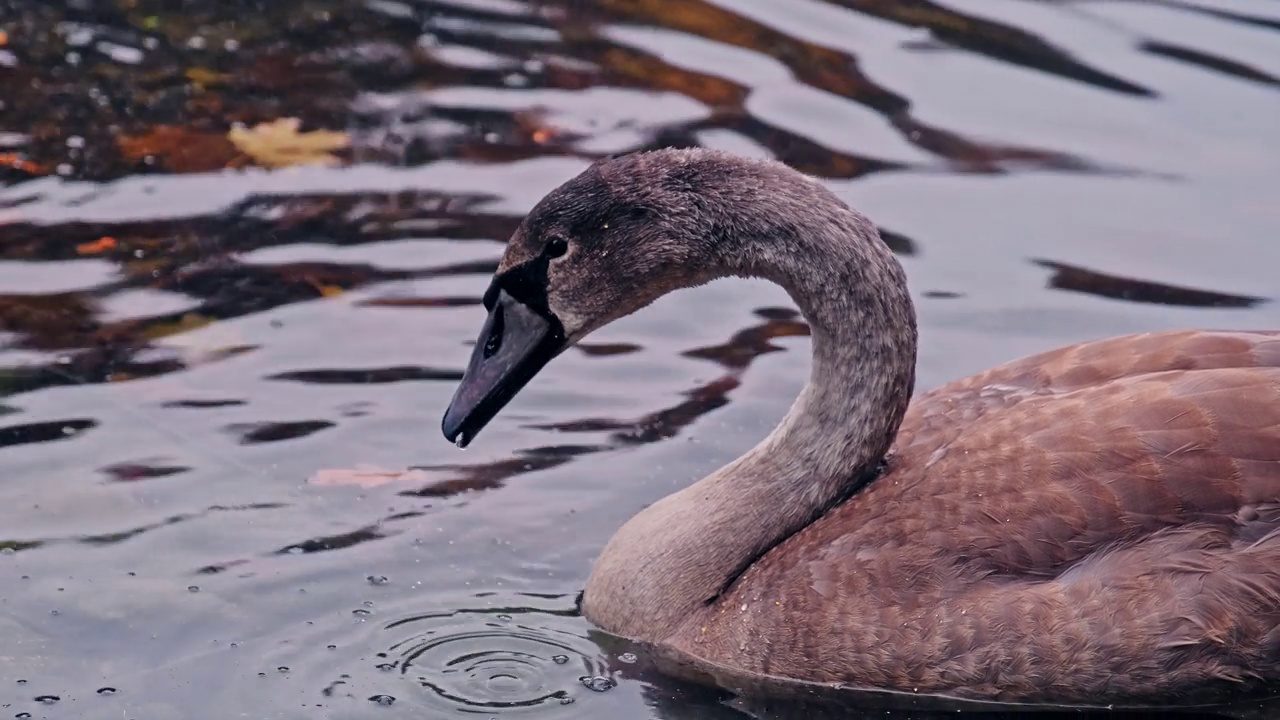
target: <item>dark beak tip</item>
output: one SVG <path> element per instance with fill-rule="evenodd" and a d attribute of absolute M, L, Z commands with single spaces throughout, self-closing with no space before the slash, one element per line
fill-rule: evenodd
<path fill-rule="evenodd" d="M 464 448 L 469 444 L 471 439 L 464 430 L 462 426 L 465 424 L 465 419 L 456 417 L 454 410 L 451 406 L 443 416 L 441 423 L 441 431 L 445 439 L 459 448 Z"/>

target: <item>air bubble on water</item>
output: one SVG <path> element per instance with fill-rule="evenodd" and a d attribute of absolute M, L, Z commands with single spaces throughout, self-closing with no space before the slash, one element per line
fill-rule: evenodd
<path fill-rule="evenodd" d="M 633 664 L 637 661 L 637 657 L 635 654 L 628 652 L 620 654 L 617 659 L 621 662 L 628 664 Z"/>
<path fill-rule="evenodd" d="M 395 703 L 396 699 L 392 696 L 384 694 L 377 694 L 370 697 L 369 700 L 383 706 L 389 706 Z"/>
<path fill-rule="evenodd" d="M 281 673 L 288 673 L 290 670 L 290 668 L 286 666 L 280 666 L 276 669 Z"/>
<path fill-rule="evenodd" d="M 367 580 L 370 584 L 378 586 L 389 584 L 389 577 L 382 575 L 368 575 Z"/>
<path fill-rule="evenodd" d="M 616 681 L 609 677 L 597 675 L 598 676 L 585 676 L 578 678 L 583 686 L 595 692 L 604 692 L 609 690 L 616 686 Z"/>
<path fill-rule="evenodd" d="M 196 593 L 200 591 L 200 590 L 199 586 L 195 585 L 191 585 L 187 587 L 187 590 L 192 593 Z"/>
<path fill-rule="evenodd" d="M 75 47 L 82 47 L 90 44 L 94 38 L 93 32 L 87 28 L 78 28 L 66 34 L 65 38 L 65 42 L 68 46 Z"/>
<path fill-rule="evenodd" d="M 96 690 L 97 694 L 105 696 L 113 695 L 119 691 L 116 688 L 107 686 L 109 687 L 103 687 Z"/>
<path fill-rule="evenodd" d="M 34 698 L 35 701 L 48 705 L 56 704 L 61 698 L 55 695 L 42 695 Z"/>
<path fill-rule="evenodd" d="M 559 654 L 557 655 L 553 655 L 551 659 L 555 664 L 562 665 L 568 663 L 570 658 L 566 655 Z"/>
<path fill-rule="evenodd" d="M 394 663 L 381 663 L 376 665 L 377 669 L 384 672 L 388 672 L 393 671 L 396 667 Z"/>

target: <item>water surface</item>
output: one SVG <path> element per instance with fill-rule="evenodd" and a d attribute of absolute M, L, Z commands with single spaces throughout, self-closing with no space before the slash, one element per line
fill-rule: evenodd
<path fill-rule="evenodd" d="M 579 617 L 574 604 L 594 557 L 618 525 L 649 503 L 724 463 L 759 440 L 788 407 L 809 369 L 807 331 L 784 292 L 760 282 L 724 281 L 666 298 L 560 357 L 463 453 L 441 439 L 438 425 L 483 316 L 478 302 L 510 232 L 540 196 L 605 154 L 693 144 L 779 158 L 815 176 L 879 223 L 907 269 L 921 319 L 921 389 L 1028 353 L 1101 336 L 1181 327 L 1280 328 L 1280 205 L 1280 6 L 1271 0 L 1106 2 L 799 0 L 663 0 L 576 2 L 349 0 L 89 3 L 0 0 L 0 623 L 0 717 L 152 718 L 501 717 L 668 719 L 798 715 L 793 707 L 758 709 L 665 679 Z M 228 129 L 282 118 L 350 136 L 330 166 L 261 168 L 227 140 Z"/>

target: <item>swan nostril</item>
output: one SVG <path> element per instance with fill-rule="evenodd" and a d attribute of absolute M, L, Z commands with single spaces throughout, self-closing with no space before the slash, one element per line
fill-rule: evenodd
<path fill-rule="evenodd" d="M 498 305 L 494 310 L 494 314 L 493 323 L 489 334 L 485 341 L 483 352 L 483 358 L 488 359 L 498 352 L 501 347 L 504 328 L 504 312 L 502 306 Z"/>

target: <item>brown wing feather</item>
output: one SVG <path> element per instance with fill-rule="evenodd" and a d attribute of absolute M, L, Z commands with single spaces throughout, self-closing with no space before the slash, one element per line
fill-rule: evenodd
<path fill-rule="evenodd" d="M 1280 680 L 1280 333 L 1176 332 L 1116 338 L 1034 355 L 919 396 L 908 411 L 885 476 L 764 556 L 715 604 L 685 625 L 675 643 L 696 655 L 727 660 L 745 670 L 817 681 L 1008 697 L 1048 690 L 1085 701 L 1143 693 L 1178 693 L 1194 680 Z"/>

